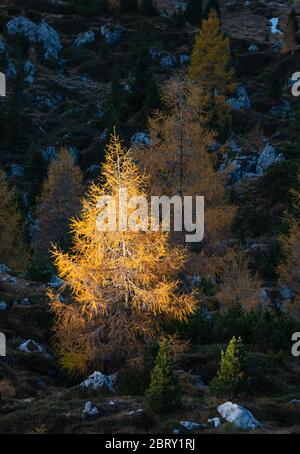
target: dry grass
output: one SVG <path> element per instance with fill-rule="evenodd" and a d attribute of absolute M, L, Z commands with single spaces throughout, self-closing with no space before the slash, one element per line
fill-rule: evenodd
<path fill-rule="evenodd" d="M 11 381 L 7 379 L 2 379 L 4 380 L 0 380 L 0 398 L 3 399 L 12 399 L 14 398 L 16 394 L 16 390 Z"/>

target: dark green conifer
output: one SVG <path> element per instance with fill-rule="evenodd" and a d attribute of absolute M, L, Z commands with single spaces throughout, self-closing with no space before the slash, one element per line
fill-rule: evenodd
<path fill-rule="evenodd" d="M 167 343 L 166 341 L 162 341 L 160 344 L 155 366 L 152 372 L 150 386 L 146 392 L 145 397 L 147 407 L 152 411 L 156 413 L 165 413 L 173 411 L 181 407 L 181 392 L 180 387 L 172 369 L 170 362 Z"/>

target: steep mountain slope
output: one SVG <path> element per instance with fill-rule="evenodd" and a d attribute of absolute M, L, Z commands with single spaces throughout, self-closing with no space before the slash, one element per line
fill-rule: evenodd
<path fill-rule="evenodd" d="M 30 145 L 35 143 L 46 167 L 62 145 L 70 147 L 88 181 L 99 173 L 109 128 L 114 125 L 128 144 L 137 140 L 144 140 L 147 133 L 147 117 L 158 104 L 158 85 L 169 77 L 173 69 L 187 66 L 198 28 L 188 23 L 184 24 L 173 12 L 183 2 L 161 1 L 158 6 L 169 13 L 146 16 L 136 12 L 117 13 L 103 12 L 98 15 L 77 15 L 71 1 L 18 0 L 0 3 L 0 69 L 7 77 L 7 97 L 0 100 L 0 163 L 7 173 L 10 182 L 17 186 L 22 207 L 30 227 L 34 227 L 32 216 L 34 206 L 29 199 L 31 188 L 32 162 L 28 165 Z M 0 433 L 78 433 L 162 432 L 186 431 L 179 421 L 196 421 L 202 425 L 193 427 L 195 431 L 219 433 L 236 430 L 229 424 L 216 428 L 207 423 L 207 419 L 217 416 L 216 407 L 225 401 L 211 396 L 207 385 L 216 374 L 221 349 L 225 347 L 224 337 L 230 336 L 230 321 L 220 321 L 219 338 L 210 341 L 210 313 L 202 325 L 201 338 L 176 366 L 184 392 L 184 408 L 169 417 L 154 417 L 145 411 L 143 397 L 134 394 L 135 381 L 128 371 L 122 372 L 116 395 L 108 390 L 84 390 L 77 385 L 86 377 L 70 378 L 61 371 L 53 347 L 52 315 L 49 310 L 46 294 L 47 284 L 19 276 L 0 266 L 0 331 L 7 335 L 8 356 L 0 359 Z M 250 253 L 252 269 L 262 278 L 265 303 L 289 304 L 288 290 L 277 283 L 275 269 L 278 259 L 275 245 L 287 203 L 284 195 L 286 172 L 269 174 L 272 165 L 290 162 L 285 150 L 286 132 L 299 101 L 291 93 L 291 76 L 299 69 L 299 45 L 289 42 L 289 17 L 292 7 L 284 1 L 220 1 L 222 29 L 230 37 L 232 58 L 238 84 L 236 93 L 229 101 L 233 108 L 232 132 L 225 144 L 216 143 L 212 150 L 217 156 L 218 169 L 225 170 L 229 176 L 229 190 L 238 210 L 235 232 Z M 257 324 L 258 337 L 278 336 L 276 348 L 257 352 L 255 341 L 250 355 L 258 377 L 253 387 L 253 395 L 239 400 L 263 423 L 263 427 L 253 432 L 299 433 L 299 361 L 284 350 L 285 334 L 281 338 L 272 323 L 261 326 Z M 294 0 L 296 22 L 300 14 L 300 2 Z M 287 331 L 296 329 L 292 322 Z M 54 280 L 51 285 L 60 285 Z"/>

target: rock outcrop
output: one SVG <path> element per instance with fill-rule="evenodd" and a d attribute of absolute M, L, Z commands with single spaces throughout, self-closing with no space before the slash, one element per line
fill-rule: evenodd
<path fill-rule="evenodd" d="M 245 408 L 237 404 L 233 403 L 229 401 L 217 407 L 218 414 L 219 413 L 225 421 L 232 423 L 236 427 L 241 430 L 247 430 L 256 429 L 262 427 L 262 424 L 258 421 L 255 418 L 251 412 Z"/>
<path fill-rule="evenodd" d="M 47 22 L 43 20 L 37 24 L 33 22 L 29 19 L 22 16 L 12 18 L 7 24 L 7 31 L 8 35 L 12 36 L 17 34 L 21 34 L 25 36 L 31 43 L 36 44 L 42 44 L 44 48 L 44 57 L 47 61 L 52 59 L 57 60 L 60 52 L 62 48 L 59 37 L 57 33 Z"/>

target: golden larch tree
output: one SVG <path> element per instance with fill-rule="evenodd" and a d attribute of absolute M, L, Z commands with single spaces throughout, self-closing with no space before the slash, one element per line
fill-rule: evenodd
<path fill-rule="evenodd" d="M 198 274 L 200 269 L 202 275 L 212 276 L 226 265 L 226 258 L 229 251 L 224 242 L 228 238 L 235 212 L 234 207 L 230 205 L 225 187 L 226 177 L 215 169 L 216 164 L 214 154 L 209 151 L 213 142 L 214 132 L 209 129 L 210 117 L 206 110 L 207 98 L 200 86 L 192 82 L 181 70 L 173 76 L 162 88 L 161 93 L 163 109 L 156 111 L 149 121 L 150 144 L 139 146 L 133 151 L 137 161 L 150 177 L 151 194 L 160 196 L 165 195 L 171 197 L 175 195 L 186 196 L 205 196 L 205 237 L 197 254 L 190 254 L 188 265 L 188 272 L 192 274 Z"/>
<path fill-rule="evenodd" d="M 199 190 L 203 185 L 201 178 L 213 173 L 212 158 L 207 151 L 213 142 L 214 134 L 208 127 L 210 117 L 205 109 L 206 101 L 206 96 L 201 88 L 192 83 L 184 72 L 178 71 L 161 87 L 161 99 L 164 109 L 156 110 L 148 122 L 150 138 L 149 145 L 137 147 L 134 152 L 137 160 L 150 176 L 151 186 L 151 193 L 165 194 L 171 196 L 176 194 L 185 195 L 199 195 Z"/>
<path fill-rule="evenodd" d="M 0 262 L 8 266 L 17 271 L 24 271 L 28 262 L 28 250 L 25 239 L 25 223 L 16 201 L 16 194 L 14 190 L 10 188 L 7 182 L 5 174 L 1 169 L 0 171 Z"/>
<path fill-rule="evenodd" d="M 191 57 L 191 62 L 189 72 L 191 79 L 200 82 L 205 92 L 211 95 L 223 96 L 235 89 L 234 76 L 234 70 L 230 66 L 230 43 L 229 38 L 224 36 L 220 27 L 220 21 L 215 10 L 211 10 L 208 19 L 203 21 L 203 26 L 199 33 L 196 37 L 194 46 Z"/>
<path fill-rule="evenodd" d="M 47 177 L 43 185 L 42 192 L 37 204 L 37 220 L 39 231 L 34 243 L 35 252 L 47 262 L 50 257 L 49 249 L 53 243 L 62 248 L 69 247 L 69 219 L 79 213 L 81 206 L 81 199 L 83 192 L 83 177 L 80 169 L 76 164 L 73 157 L 67 148 L 62 148 L 59 152 L 57 158 L 53 160 L 50 164 Z"/>
<path fill-rule="evenodd" d="M 288 233 L 280 235 L 279 240 L 283 257 L 277 269 L 278 279 L 280 284 L 285 286 L 286 284 L 294 293 L 293 304 L 290 304 L 287 308 L 289 312 L 298 317 L 300 317 L 300 269 L 299 265 L 300 261 L 300 190 L 292 188 L 290 192 L 292 199 L 292 214 L 287 212 L 284 215 L 284 221 L 288 226 Z M 300 186 L 300 172 L 299 171 L 297 177 L 298 189 Z"/>
<path fill-rule="evenodd" d="M 199 83 L 204 91 L 209 97 L 208 107 L 213 113 L 218 125 L 221 129 L 226 127 L 230 122 L 231 107 L 225 103 L 226 97 L 235 90 L 236 86 L 234 79 L 234 71 L 230 64 L 231 55 L 230 54 L 230 42 L 228 37 L 225 37 L 221 31 L 220 21 L 215 10 L 211 10 L 208 19 L 203 21 L 202 28 L 196 38 L 191 57 L 189 72 L 191 79 Z"/>
<path fill-rule="evenodd" d="M 244 251 L 238 249 L 223 275 L 219 290 L 216 296 L 222 308 L 226 309 L 232 306 L 239 305 L 245 310 L 247 311 L 260 306 L 262 302 L 260 294 L 261 292 L 261 283 L 256 275 L 251 272 L 248 259 Z"/>
<path fill-rule="evenodd" d="M 298 317 L 300 316 L 300 309 L 299 305 L 300 299 L 300 269 L 299 265 L 300 261 L 300 230 L 299 223 L 295 218 L 289 217 L 289 232 L 285 235 L 281 235 L 280 242 L 283 254 L 283 258 L 278 267 L 278 271 L 279 283 L 282 285 L 287 285 L 294 293 L 294 303 L 288 306 L 289 312 Z"/>
<path fill-rule="evenodd" d="M 126 189 L 129 201 L 133 197 L 145 197 L 145 177 L 132 159 L 130 151 L 123 147 L 118 137 L 114 134 L 107 149 L 102 178 L 98 184 L 92 183 L 83 201 L 83 207 L 80 217 L 72 221 L 71 229 L 74 245 L 69 253 L 64 253 L 55 248 L 54 255 L 59 275 L 66 282 L 66 289 L 70 289 L 70 296 L 66 303 L 62 303 L 60 297 L 50 292 L 53 310 L 56 316 L 56 333 L 57 347 L 64 367 L 73 372 L 83 372 L 97 364 L 105 370 L 114 370 L 125 361 L 134 361 L 141 357 L 147 341 L 157 336 L 160 331 L 160 322 L 165 318 L 184 320 L 194 311 L 195 304 L 194 295 L 180 292 L 178 275 L 186 260 L 186 251 L 180 247 L 170 247 L 168 239 L 168 233 L 147 229 L 151 222 L 151 215 L 145 225 L 128 202 L 127 207 L 128 219 L 134 218 L 136 222 L 142 226 L 134 231 L 121 228 L 119 224 L 122 214 L 118 208 L 121 192 Z M 99 202 L 104 196 L 110 196 L 116 207 L 114 228 L 108 219 L 108 229 L 99 229 L 97 222 L 102 212 Z"/>

